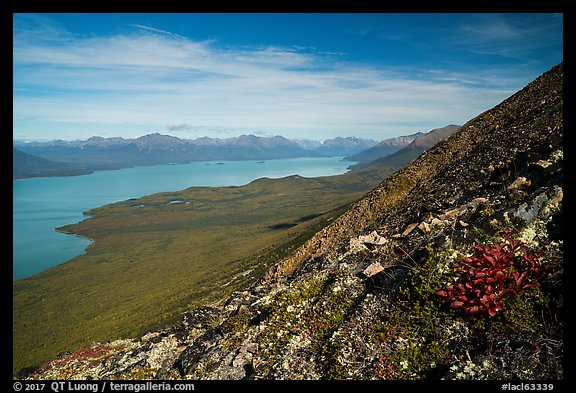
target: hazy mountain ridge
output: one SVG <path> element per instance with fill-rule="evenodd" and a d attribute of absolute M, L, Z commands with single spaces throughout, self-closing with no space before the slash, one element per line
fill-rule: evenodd
<path fill-rule="evenodd" d="M 318 153 L 328 155 L 348 155 L 357 153 L 357 152 L 365 150 L 373 146 L 377 143 L 375 140 L 353 137 L 337 137 L 335 138 L 326 140 L 319 146 L 312 150 Z"/>
<path fill-rule="evenodd" d="M 30 376 L 42 379 L 85 378 L 198 379 L 462 379 L 545 380 L 560 381 L 564 378 L 563 359 L 562 243 L 563 187 L 563 64 L 558 65 L 497 106 L 476 117 L 377 186 L 288 257 L 278 262 L 258 283 L 210 307 L 198 308 L 185 313 L 181 324 L 134 339 L 95 345 L 88 350 L 95 355 L 87 358 L 86 351 L 62 356 Z M 465 314 L 457 303 L 442 305 L 438 291 L 454 281 L 455 266 L 475 245 L 502 244 L 501 229 L 508 227 L 523 244 L 524 257 L 536 249 L 545 254 L 540 285 L 506 300 L 506 310 L 495 316 Z"/>
<path fill-rule="evenodd" d="M 325 141 L 310 149 L 281 136 L 263 137 L 248 135 L 224 139 L 204 137 L 195 139 L 183 139 L 173 136 L 154 133 L 131 139 L 117 137 L 107 138 L 95 136 L 88 139 L 71 141 L 57 140 L 42 142 L 25 142 L 15 141 L 13 146 L 26 153 L 55 162 L 85 168 L 82 174 L 98 170 L 115 169 L 127 167 L 173 163 L 186 163 L 194 161 L 229 160 L 258 160 L 345 155 L 358 152 L 372 145 L 375 141 L 358 138 L 336 138 Z M 17 154 L 14 158 L 14 167 L 18 167 L 18 174 L 14 173 L 13 177 L 58 176 L 72 173 L 64 169 L 39 172 L 33 167 L 27 169 L 26 164 L 34 165 L 29 161 L 22 160 Z"/>
<path fill-rule="evenodd" d="M 351 167 L 358 170 L 370 171 L 383 166 L 393 168 L 401 168 L 416 158 L 425 151 L 433 146 L 441 140 L 460 129 L 461 126 L 453 125 L 443 127 L 434 129 L 426 133 L 420 135 L 405 146 L 397 150 L 393 153 L 367 162 L 362 160 L 362 162 Z M 363 152 L 358 155 L 362 156 Z M 381 151 L 376 152 L 380 153 Z"/>
<path fill-rule="evenodd" d="M 390 155 L 407 146 L 416 139 L 426 134 L 422 132 L 418 132 L 413 134 L 386 139 L 379 142 L 375 145 L 366 150 L 360 152 L 351 156 L 345 158 L 350 161 L 355 161 L 359 163 L 365 163 Z"/>
<path fill-rule="evenodd" d="M 92 171 L 77 165 L 51 161 L 40 157 L 29 154 L 15 148 L 13 148 L 13 179 L 18 179 L 32 177 L 61 176 L 72 176 L 92 173 Z"/>

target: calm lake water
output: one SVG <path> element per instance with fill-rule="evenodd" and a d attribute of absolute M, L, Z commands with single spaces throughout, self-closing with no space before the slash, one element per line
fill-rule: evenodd
<path fill-rule="evenodd" d="M 90 175 L 79 176 L 23 179 L 13 181 L 13 280 L 27 277 L 83 254 L 90 241 L 79 237 L 56 232 L 54 228 L 82 221 L 85 217 L 82 212 L 102 205 L 159 192 L 180 190 L 193 186 L 239 186 L 261 177 L 277 178 L 296 174 L 306 177 L 324 176 L 345 173 L 351 162 L 341 160 L 342 157 L 304 158 L 273 160 L 262 162 L 248 161 L 196 162 L 178 165 L 163 165 L 131 168 L 109 171 L 100 171 Z"/>

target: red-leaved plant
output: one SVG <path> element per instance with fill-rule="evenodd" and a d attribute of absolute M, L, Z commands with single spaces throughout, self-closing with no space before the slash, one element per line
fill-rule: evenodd
<path fill-rule="evenodd" d="M 486 313 L 492 317 L 504 308 L 503 299 L 508 296 L 516 295 L 524 289 L 540 285 L 537 280 L 543 269 L 541 258 L 544 254 L 540 252 L 531 252 L 527 246 L 519 241 L 512 238 L 512 232 L 506 229 L 503 233 L 505 239 L 503 243 L 499 245 L 474 246 L 474 255 L 462 259 L 456 267 L 456 272 L 460 275 L 456 283 L 448 285 L 445 289 L 435 292 L 443 298 L 442 303 L 449 303 L 453 309 L 462 309 L 468 314 Z"/>

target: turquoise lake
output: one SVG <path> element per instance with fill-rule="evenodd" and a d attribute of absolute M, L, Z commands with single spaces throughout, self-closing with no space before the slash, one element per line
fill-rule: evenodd
<path fill-rule="evenodd" d="M 278 178 L 296 174 L 305 177 L 327 176 L 345 173 L 352 162 L 342 160 L 342 157 L 325 157 L 270 160 L 264 162 L 246 161 L 195 162 L 187 164 L 138 167 L 107 171 L 99 171 L 89 175 L 61 177 L 21 179 L 13 181 L 13 279 L 19 279 L 31 276 L 48 268 L 65 262 L 83 253 L 91 241 L 80 237 L 55 232 L 55 228 L 82 221 L 85 217 L 82 212 L 103 205 L 159 192 L 180 190 L 194 186 L 240 186 L 261 177 Z"/>

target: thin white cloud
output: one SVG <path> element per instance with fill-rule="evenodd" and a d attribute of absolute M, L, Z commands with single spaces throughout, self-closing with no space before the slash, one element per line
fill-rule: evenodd
<path fill-rule="evenodd" d="M 213 42 L 197 42 L 166 31 L 143 25 L 132 25 L 137 30 L 130 34 L 49 41 L 45 36 L 41 40 L 26 32 L 26 39 L 19 39 L 21 31 L 15 30 L 14 61 L 14 95 L 13 110 L 15 119 L 32 118 L 55 124 L 79 124 L 94 123 L 104 126 L 130 123 L 145 124 L 174 131 L 195 131 L 189 124 L 200 124 L 205 129 L 255 129 L 265 132 L 283 130 L 300 134 L 313 131 L 345 135 L 352 134 L 381 139 L 398 131 L 404 123 L 403 132 L 415 130 L 409 125 L 430 124 L 424 130 L 451 123 L 463 122 L 497 103 L 528 81 L 509 74 L 503 76 L 480 73 L 455 75 L 440 71 L 417 77 L 409 72 L 390 71 L 362 64 L 335 62 L 333 57 L 302 47 L 221 48 Z M 15 132 L 22 133 L 18 124 L 15 120 Z M 58 38 L 66 35 L 59 31 Z"/>
<path fill-rule="evenodd" d="M 519 38 L 522 34 L 509 23 L 501 18 L 497 18 L 492 15 L 491 20 L 471 23 L 465 23 L 460 26 L 460 29 L 465 32 L 475 35 L 477 39 L 484 40 L 491 40 L 514 39 Z"/>
<path fill-rule="evenodd" d="M 135 27 L 139 29 L 146 30 L 151 32 L 165 34 L 173 37 L 186 38 L 184 37 L 174 33 L 159 29 L 143 25 L 137 24 L 130 24 L 130 26 Z"/>
<path fill-rule="evenodd" d="M 549 46 L 554 42 L 561 43 L 563 22 L 562 17 L 558 17 L 552 14 L 539 14 L 527 15 L 520 19 L 514 15 L 502 14 L 479 14 L 468 18 L 459 25 L 459 35 L 455 38 L 454 43 L 459 44 L 468 51 L 484 55 L 493 55 L 510 58 L 537 61 L 536 54 L 538 50 Z"/>

